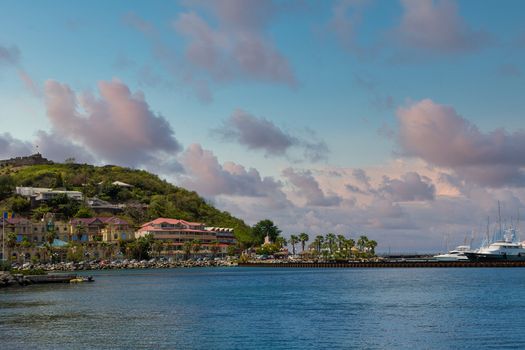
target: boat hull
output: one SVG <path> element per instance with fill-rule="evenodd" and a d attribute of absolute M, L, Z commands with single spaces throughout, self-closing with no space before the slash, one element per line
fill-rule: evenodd
<path fill-rule="evenodd" d="M 471 252 L 473 253 L 465 253 L 466 257 L 467 256 L 470 261 L 525 261 L 525 254 L 509 255 L 511 254 L 491 254 L 477 253 Z"/>

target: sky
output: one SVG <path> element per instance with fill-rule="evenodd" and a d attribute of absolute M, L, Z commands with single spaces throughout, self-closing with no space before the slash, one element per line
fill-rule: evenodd
<path fill-rule="evenodd" d="M 94 1 L 85 2 L 0 0 L 0 159 L 40 152 L 46 157 L 59 162 L 71 157 L 82 163 L 113 164 L 148 170 L 179 186 L 194 190 L 219 209 L 228 211 L 252 225 L 266 217 L 274 221 L 286 236 L 306 231 L 311 237 L 331 232 L 355 238 L 362 234 L 378 241 L 378 252 L 437 252 L 472 240 L 475 246 L 485 237 L 487 218 L 496 223 L 499 200 L 505 225 L 518 225 L 519 211 L 525 212 L 525 133 L 522 120 L 525 107 L 525 2 L 518 0 L 495 1 L 401 0 L 272 1 L 268 0 Z"/>

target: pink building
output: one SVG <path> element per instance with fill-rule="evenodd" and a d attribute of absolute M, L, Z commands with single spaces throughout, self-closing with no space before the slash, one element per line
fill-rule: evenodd
<path fill-rule="evenodd" d="M 145 223 L 141 227 L 136 233 L 136 238 L 143 237 L 149 234 L 153 235 L 153 239 L 162 241 L 164 245 L 163 249 L 164 253 L 168 255 L 183 254 L 184 250 L 183 247 L 185 243 L 198 240 L 200 243 L 200 253 L 206 254 L 213 253 L 220 255 L 226 254 L 227 247 L 236 243 L 233 232 L 229 231 L 232 235 L 228 237 L 228 240 L 224 239 L 222 234 L 218 234 L 217 230 L 211 230 L 202 223 L 190 222 L 183 220 L 164 218 L 158 218 L 158 219 Z"/>

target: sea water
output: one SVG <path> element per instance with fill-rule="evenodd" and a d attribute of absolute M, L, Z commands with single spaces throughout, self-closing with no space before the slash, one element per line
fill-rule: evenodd
<path fill-rule="evenodd" d="M 90 271 L 96 281 L 91 283 L 48 285 L 38 285 L 0 290 L 0 349 L 296 349 L 525 349 L 525 268 L 509 268 L 322 269 L 286 268 L 191 268 L 189 269 Z"/>

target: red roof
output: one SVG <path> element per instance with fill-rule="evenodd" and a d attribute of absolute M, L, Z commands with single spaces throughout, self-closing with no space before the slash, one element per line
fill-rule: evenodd
<path fill-rule="evenodd" d="M 211 235 L 212 235 L 212 232 L 204 230 L 191 229 L 183 228 L 163 228 L 155 227 L 151 225 L 147 225 L 149 226 L 142 226 L 139 230 L 139 232 L 145 231 L 164 232 L 169 232 L 174 230 L 182 232 L 190 232 L 207 233 Z"/>
<path fill-rule="evenodd" d="M 145 223 L 140 227 L 143 228 L 146 226 L 157 225 L 164 223 L 175 225 L 180 224 L 186 226 L 200 226 L 204 225 L 203 223 L 191 222 L 183 220 L 166 218 L 158 218 L 154 220 L 146 223 Z"/>

